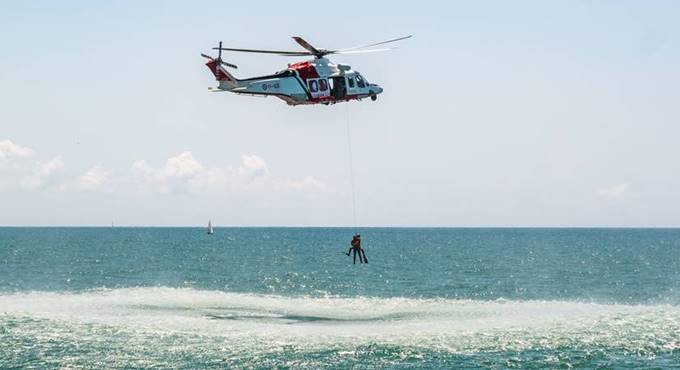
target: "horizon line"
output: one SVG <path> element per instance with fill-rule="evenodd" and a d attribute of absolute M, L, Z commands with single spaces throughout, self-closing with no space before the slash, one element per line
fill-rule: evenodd
<path fill-rule="evenodd" d="M 357 226 L 343 226 L 339 225 L 333 226 L 303 225 L 217 225 L 213 224 L 212 228 L 224 229 L 251 228 L 255 229 L 260 228 L 315 228 L 319 229 L 324 228 L 351 229 L 680 229 L 680 226 L 578 226 L 492 226 L 383 226 L 377 225 Z M 194 228 L 203 229 L 207 226 L 189 225 L 117 225 L 112 225 L 0 225 L 0 229 L 7 228 Z"/>

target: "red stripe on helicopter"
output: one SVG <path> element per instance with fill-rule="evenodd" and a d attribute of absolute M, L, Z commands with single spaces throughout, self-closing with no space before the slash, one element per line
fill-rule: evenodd
<path fill-rule="evenodd" d="M 217 63 L 216 60 L 210 60 L 210 61 L 206 63 L 206 65 L 214 75 L 217 80 L 220 81 L 231 81 L 231 78 L 226 74 L 219 68 Z"/>
<path fill-rule="evenodd" d="M 291 64 L 289 68 L 297 71 L 300 78 L 306 82 L 309 78 L 318 78 L 320 77 L 313 63 L 308 61 L 303 61 L 305 62 L 300 62 Z"/>

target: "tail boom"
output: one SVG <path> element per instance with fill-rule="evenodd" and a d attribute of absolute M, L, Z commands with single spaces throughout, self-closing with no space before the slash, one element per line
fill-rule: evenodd
<path fill-rule="evenodd" d="M 216 59 L 212 59 L 205 64 L 213 74 L 215 76 L 216 80 L 220 82 L 220 85 L 226 84 L 226 85 L 234 87 L 238 84 L 238 79 L 237 79 L 223 68 Z"/>

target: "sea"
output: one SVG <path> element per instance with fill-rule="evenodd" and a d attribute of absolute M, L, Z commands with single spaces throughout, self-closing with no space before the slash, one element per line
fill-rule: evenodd
<path fill-rule="evenodd" d="M 81 368 L 90 369 L 169 368 L 388 369 L 561 368 L 680 368 L 680 229 L 496 228 L 360 228 L 368 265 L 345 255 L 355 230 L 348 228 L 217 228 L 212 236 L 203 228 L 0 228 L 0 368 Z"/>

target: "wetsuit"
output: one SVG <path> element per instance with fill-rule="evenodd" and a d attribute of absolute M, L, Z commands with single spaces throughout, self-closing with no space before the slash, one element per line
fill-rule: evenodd
<path fill-rule="evenodd" d="M 357 247 L 356 247 L 360 255 L 360 261 L 361 261 L 363 257 L 363 263 L 368 263 L 368 261 L 366 257 L 364 249 L 361 246 L 361 240 L 359 237 L 357 240 Z"/>
<path fill-rule="evenodd" d="M 360 263 L 368 263 L 367 259 L 366 259 L 364 250 L 361 247 L 361 242 L 360 238 L 354 237 L 351 242 L 351 246 L 347 253 L 345 253 L 349 256 L 351 251 L 353 254 L 353 263 L 356 264 L 356 257 L 358 253 L 359 255 Z"/>

